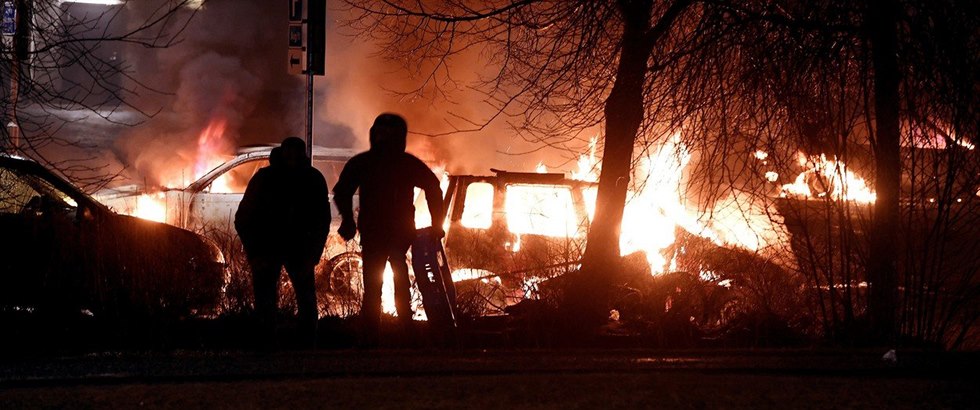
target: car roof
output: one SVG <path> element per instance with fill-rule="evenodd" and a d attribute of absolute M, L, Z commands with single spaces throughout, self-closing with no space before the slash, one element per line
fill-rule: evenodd
<path fill-rule="evenodd" d="M 360 152 L 359 150 L 351 148 L 328 147 L 318 146 L 314 145 L 313 150 L 313 157 L 325 157 L 348 158 L 352 157 Z M 249 145 L 240 147 L 237 151 L 238 155 L 256 154 L 260 155 L 265 154 L 267 155 L 272 149 L 279 146 L 281 144 L 262 144 L 258 145 Z"/>
<path fill-rule="evenodd" d="M 522 184 L 583 187 L 599 186 L 597 182 L 586 181 L 568 178 L 562 173 L 513 172 L 491 168 L 491 172 L 495 175 L 473 175 L 453 174 L 449 177 L 466 184 L 474 182 L 485 182 L 499 184 Z"/>
<path fill-rule="evenodd" d="M 236 156 L 209 171 L 183 189 L 195 191 L 201 189 L 209 184 L 216 178 L 228 170 L 242 163 L 259 159 L 269 157 L 273 148 L 277 147 L 281 144 L 265 144 L 263 145 L 252 145 L 240 147 Z M 350 148 L 341 148 L 313 146 L 313 160 L 323 160 L 346 161 L 360 152 L 358 150 Z"/>

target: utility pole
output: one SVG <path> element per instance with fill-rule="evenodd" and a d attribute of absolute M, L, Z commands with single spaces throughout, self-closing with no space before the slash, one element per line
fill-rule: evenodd
<path fill-rule="evenodd" d="M 306 123 L 306 153 L 312 165 L 312 149 L 314 141 L 313 135 L 314 89 L 314 75 L 312 71 L 313 64 L 310 58 L 307 58 L 307 67 L 306 71 L 307 83 L 307 100 Z"/>
<path fill-rule="evenodd" d="M 289 0 L 289 72 L 293 74 L 306 74 L 307 103 L 306 122 L 306 135 L 307 155 L 312 162 L 312 150 L 314 143 L 313 133 L 314 129 L 313 119 L 314 115 L 314 75 L 325 75 L 325 48 L 326 0 Z"/>

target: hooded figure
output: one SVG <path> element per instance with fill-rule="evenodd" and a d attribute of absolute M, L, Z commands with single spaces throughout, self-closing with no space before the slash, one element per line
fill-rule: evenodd
<path fill-rule="evenodd" d="M 297 137 L 289 137 L 270 153 L 270 166 L 260 169 L 250 180 L 235 216 L 235 225 L 252 269 L 256 313 L 266 332 L 262 337 L 270 337 L 278 301 L 278 288 L 281 271 L 284 266 L 294 287 L 301 325 L 310 342 L 314 340 L 318 312 L 314 281 L 314 269 L 321 257 L 329 230 L 330 218 L 328 187 L 322 174 L 310 165 L 310 161 L 305 152 L 305 142 Z"/>
<path fill-rule="evenodd" d="M 410 288 L 406 254 L 416 234 L 415 227 L 414 188 L 421 188 L 424 192 L 434 227 L 441 228 L 444 220 L 443 200 L 438 178 L 420 159 L 406 152 L 407 123 L 398 115 L 386 113 L 377 117 L 370 131 L 370 149 L 351 158 L 345 166 L 333 191 L 338 211 L 343 219 L 338 233 L 346 240 L 351 240 L 360 230 L 363 261 L 364 298 L 361 307 L 365 344 L 376 344 L 380 322 L 383 275 L 386 262 L 391 264 L 394 275 L 394 294 L 398 317 L 408 331 L 411 326 L 413 314 L 410 305 Z M 360 190 L 358 219 L 355 224 L 352 202 L 353 193 Z"/>

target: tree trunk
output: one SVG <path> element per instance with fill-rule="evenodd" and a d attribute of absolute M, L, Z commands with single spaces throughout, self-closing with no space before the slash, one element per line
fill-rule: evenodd
<path fill-rule="evenodd" d="M 652 2 L 648 0 L 624 1 L 618 2 L 624 18 L 624 28 L 616 79 L 605 105 L 606 134 L 597 194 L 595 215 L 590 228 L 583 264 L 583 271 L 593 274 L 607 268 L 619 257 L 620 249 L 619 245 L 620 231 L 630 177 L 631 161 L 634 144 L 644 116 L 643 87 L 648 67 L 647 62 L 652 48 L 645 36 L 650 27 Z"/>
<path fill-rule="evenodd" d="M 866 22 L 869 36 L 873 69 L 873 82 L 875 97 L 875 119 L 874 152 L 876 164 L 875 187 L 877 197 L 874 208 L 873 224 L 870 234 L 870 251 L 867 275 L 869 286 L 868 311 L 872 329 L 879 342 L 891 342 L 896 335 L 897 283 L 897 227 L 900 222 L 899 203 L 901 169 L 899 123 L 899 86 L 900 76 L 897 59 L 897 13 L 899 9 L 895 0 L 871 0 L 867 11 Z"/>

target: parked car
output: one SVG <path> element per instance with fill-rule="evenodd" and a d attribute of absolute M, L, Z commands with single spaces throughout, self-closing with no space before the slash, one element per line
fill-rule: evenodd
<path fill-rule="evenodd" d="M 0 310 L 42 311 L 77 314 L 82 311 L 97 316 L 172 313 L 176 314 L 205 313 L 216 306 L 221 291 L 224 259 L 218 248 L 202 237 L 186 230 L 163 224 L 117 214 L 37 162 L 0 153 L 0 268 L 3 284 L 0 288 Z"/>
<path fill-rule="evenodd" d="M 228 255 L 241 254 L 240 241 L 234 227 L 234 218 L 248 182 L 259 169 L 268 165 L 271 152 L 276 145 L 260 145 L 241 148 L 236 155 L 182 189 L 168 189 L 155 193 L 165 207 L 164 222 L 215 238 Z M 353 244 L 348 244 L 336 234 L 341 220 L 333 202 L 331 193 L 331 232 L 317 269 L 318 296 L 321 314 L 346 315 L 353 313 L 360 304 L 360 257 Z M 359 151 L 350 149 L 313 146 L 313 166 L 321 172 L 330 188 L 335 185 L 340 173 L 347 161 Z M 126 214 L 133 214 L 137 208 L 141 196 L 147 194 L 145 188 L 131 186 L 101 191 L 94 196 L 107 206 Z"/>

